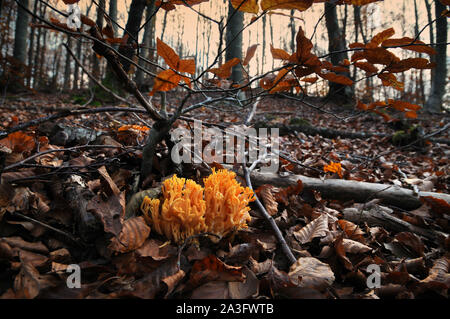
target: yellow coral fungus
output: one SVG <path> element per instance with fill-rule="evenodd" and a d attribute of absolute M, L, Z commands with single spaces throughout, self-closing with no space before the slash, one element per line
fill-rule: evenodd
<path fill-rule="evenodd" d="M 247 228 L 247 223 L 251 218 L 248 212 L 250 209 L 248 206 L 249 202 L 254 201 L 253 192 L 248 187 L 244 188 L 235 180 L 236 174 L 224 169 L 217 172 L 213 168 L 213 173 L 204 180 L 205 190 L 206 211 L 205 218 L 206 224 L 209 232 L 217 234 L 222 236 L 235 229 Z"/>
<path fill-rule="evenodd" d="M 248 203 L 254 200 L 252 190 L 242 187 L 235 179 L 236 174 L 225 170 L 215 171 L 213 168 L 213 173 L 204 180 L 205 189 L 190 179 L 179 178 L 175 175 L 163 182 L 161 204 L 159 199 L 152 199 L 145 197 L 141 205 L 145 220 L 158 233 L 177 243 L 181 243 L 190 236 L 204 232 L 210 232 L 222 236 L 232 231 L 248 227 L 246 223 L 250 220 Z"/>

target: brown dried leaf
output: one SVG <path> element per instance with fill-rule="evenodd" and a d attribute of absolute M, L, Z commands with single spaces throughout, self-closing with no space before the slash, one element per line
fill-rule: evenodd
<path fill-rule="evenodd" d="M 275 199 L 274 193 L 275 187 L 271 185 L 267 184 L 263 184 L 265 185 L 262 185 L 258 188 L 259 194 L 263 201 L 265 207 L 268 213 L 272 216 L 278 213 L 278 204 Z"/>
<path fill-rule="evenodd" d="M 302 244 L 305 244 L 311 241 L 313 238 L 326 236 L 327 232 L 329 231 L 328 224 L 328 217 L 326 214 L 322 214 L 317 218 L 312 221 L 300 230 L 293 233 L 294 237 Z"/>
<path fill-rule="evenodd" d="M 301 257 L 291 266 L 288 274 L 290 279 L 301 287 L 306 287 L 319 289 L 323 289 L 334 282 L 335 278 L 334 274 L 329 265 L 322 262 L 316 258 L 312 257 Z"/>
<path fill-rule="evenodd" d="M 141 216 L 127 219 L 123 225 L 122 230 L 118 237 L 113 238 L 109 247 L 115 251 L 123 253 L 132 251 L 142 246 L 142 245 L 150 234 L 150 228 L 145 222 L 144 218 Z"/>

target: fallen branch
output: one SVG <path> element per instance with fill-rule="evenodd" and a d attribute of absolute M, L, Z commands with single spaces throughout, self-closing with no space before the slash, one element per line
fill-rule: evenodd
<path fill-rule="evenodd" d="M 381 226 L 391 231 L 400 232 L 408 231 L 422 236 L 434 241 L 438 240 L 442 236 L 447 237 L 445 233 L 440 232 L 430 229 L 425 229 L 411 224 L 392 215 L 393 211 L 389 208 L 377 205 L 373 205 L 367 210 L 363 210 L 361 211 L 355 208 L 348 208 L 343 210 L 344 218 L 355 223 L 361 223 L 366 222 L 370 226 Z"/>
<path fill-rule="evenodd" d="M 322 137 L 331 139 L 339 137 L 341 138 L 356 139 L 367 139 L 374 136 L 383 137 L 391 137 L 392 135 L 384 133 L 356 132 L 337 130 L 329 128 L 318 127 L 309 125 L 294 125 L 272 124 L 268 124 L 264 122 L 259 122 L 261 123 L 256 123 L 255 128 L 264 127 L 273 127 L 279 129 L 279 134 L 282 135 L 294 134 L 296 132 L 301 132 L 307 135 L 313 136 L 318 135 L 322 136 Z M 424 136 L 422 139 L 428 139 L 434 143 L 438 143 L 450 145 L 450 140 L 445 138 L 432 138 L 432 136 L 438 135 L 448 129 L 450 125 L 447 125 L 437 131 Z"/>
<path fill-rule="evenodd" d="M 300 175 L 292 175 L 284 177 L 271 173 L 261 173 L 253 171 L 251 174 L 251 178 L 255 185 L 270 184 L 284 187 L 297 185 L 297 181 L 301 180 L 304 186 L 304 190 L 313 190 L 320 191 L 322 197 L 331 199 L 348 200 L 353 200 L 357 202 L 366 202 L 368 199 L 379 198 L 384 205 L 392 205 L 400 208 L 409 210 L 418 208 L 423 204 L 418 197 L 426 196 L 430 196 L 444 200 L 450 203 L 450 195 L 442 193 L 428 192 L 420 192 L 416 195 L 412 190 L 393 185 L 374 183 L 362 182 L 350 180 L 332 179 L 320 180 L 322 179 L 308 177 Z M 244 176 L 243 170 L 239 170 L 237 174 Z M 227 168 L 232 169 L 231 166 L 225 165 Z"/>

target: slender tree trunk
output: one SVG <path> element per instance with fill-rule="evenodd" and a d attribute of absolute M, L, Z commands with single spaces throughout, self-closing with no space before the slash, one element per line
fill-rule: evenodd
<path fill-rule="evenodd" d="M 118 27 L 114 22 L 117 22 L 117 0 L 110 0 L 109 3 L 109 13 L 108 13 L 111 20 L 114 21 L 113 23 L 112 21 L 112 25 L 114 32 L 114 34 L 117 34 Z"/>
<path fill-rule="evenodd" d="M 236 11 L 230 1 L 229 5 L 228 16 L 229 18 L 226 33 L 226 51 L 225 60 L 228 61 L 234 58 L 242 59 L 242 34 L 241 30 L 243 29 L 243 12 L 239 11 Z M 242 68 L 240 64 L 233 67 L 232 72 L 231 79 L 233 82 L 238 83 L 242 80 L 243 76 Z"/>
<path fill-rule="evenodd" d="M 297 30 L 296 29 L 294 16 L 295 12 L 295 10 L 291 10 L 290 13 L 291 17 L 290 18 L 290 22 L 291 40 L 291 44 L 290 46 L 291 52 L 294 52 L 296 48 L 296 34 Z"/>
<path fill-rule="evenodd" d="M 265 13 L 264 16 L 262 18 L 262 25 L 263 29 L 262 34 L 262 48 L 261 67 L 261 73 L 259 74 L 263 74 L 266 60 L 265 58 L 266 54 L 265 55 L 266 47 L 266 21 L 267 17 Z"/>
<path fill-rule="evenodd" d="M 32 62 L 33 56 L 34 36 L 35 32 L 35 28 L 31 28 L 30 39 L 30 45 L 28 51 L 28 61 L 29 73 L 27 79 L 27 83 L 28 87 L 31 87 L 32 78 L 33 70 L 33 66 Z M 34 0 L 33 12 L 37 13 L 37 10 L 38 0 Z M 35 17 L 32 17 L 32 23 L 35 23 L 36 19 Z M 1 8 L 1 3 L 0 6 Z"/>
<path fill-rule="evenodd" d="M 428 99 L 426 105 L 426 109 L 430 111 L 440 111 L 442 106 L 442 99 L 445 92 L 447 69 L 447 44 L 446 46 L 447 38 L 447 19 L 445 16 L 440 17 L 442 13 L 447 7 L 439 1 L 435 1 L 435 15 L 440 18 L 436 21 L 436 42 L 441 44 L 436 44 L 436 49 L 437 53 L 435 58 L 436 66 L 433 83 L 431 89 L 431 94 Z"/>
<path fill-rule="evenodd" d="M 427 17 L 429 26 L 428 25 L 429 31 L 430 43 L 434 43 L 434 27 L 432 21 L 433 21 L 432 14 L 432 9 L 429 0 L 425 0 L 425 4 L 427 13 Z M 430 70 L 431 80 L 431 86 L 433 85 L 435 68 L 433 68 Z M 435 62 L 435 57 L 436 56 L 432 55 L 430 57 L 430 62 Z"/>
<path fill-rule="evenodd" d="M 15 59 L 15 64 L 13 67 L 13 81 L 10 85 L 10 89 L 13 91 L 17 91 L 23 89 L 24 85 L 26 65 L 27 51 L 28 27 L 29 15 L 22 7 L 18 6 L 18 10 L 16 22 L 14 42 L 13 55 Z M 27 8 L 29 7 L 29 0 L 19 0 L 20 4 Z"/>
<path fill-rule="evenodd" d="M 328 45 L 329 52 L 333 52 L 345 50 L 345 39 L 342 33 L 338 23 L 337 12 L 335 4 L 325 3 L 325 17 L 327 30 L 329 41 L 329 47 Z M 329 82 L 329 96 L 339 100 L 339 102 L 343 103 L 347 103 L 351 101 L 353 97 L 353 93 L 351 87 L 340 84 L 339 83 Z M 332 65 L 338 65 L 340 61 L 342 61 L 347 58 L 347 54 L 344 52 L 339 52 L 331 54 L 330 58 Z M 346 76 L 350 76 L 348 72 L 342 74 Z"/>
<path fill-rule="evenodd" d="M 119 48 L 119 52 L 131 60 L 135 53 L 134 47 L 138 38 L 138 31 L 141 24 L 142 16 L 147 4 L 145 0 L 132 0 L 126 26 L 126 33 L 129 33 L 128 41 L 127 42 L 128 46 L 124 46 Z M 131 65 L 130 62 L 122 58 L 121 61 L 124 70 L 128 73 Z"/>
<path fill-rule="evenodd" d="M 104 18 L 103 19 L 105 8 L 105 0 L 100 0 L 98 1 L 97 14 L 96 23 L 100 30 L 102 30 L 103 26 L 103 22 Z M 95 55 L 97 54 L 93 53 L 92 58 L 92 64 L 93 68 L 92 69 L 92 73 L 95 78 L 99 79 L 100 75 L 100 59 Z M 95 85 L 94 84 L 91 80 L 91 86 Z"/>
<path fill-rule="evenodd" d="M 161 40 L 162 42 L 163 40 L 163 39 L 166 27 L 167 21 L 167 17 L 168 11 L 165 11 L 162 24 Z"/>
<path fill-rule="evenodd" d="M 153 45 L 154 33 L 154 24 L 155 16 L 152 16 L 155 10 L 155 0 L 150 0 L 147 6 L 146 13 L 146 19 L 147 24 L 145 25 L 145 29 L 142 43 L 143 47 L 140 51 L 140 55 L 146 59 L 151 60 L 153 59 L 150 55 L 151 50 L 148 48 Z M 144 84 L 145 74 L 141 69 L 137 69 L 136 76 L 136 82 L 138 86 L 142 86 Z M 149 65 L 142 59 L 138 62 L 140 66 L 145 67 Z M 152 17 L 151 21 L 147 21 L 150 17 Z"/>
<path fill-rule="evenodd" d="M 70 54 L 67 52 L 65 59 L 64 82 L 63 90 L 65 90 L 69 91 L 71 88 L 71 80 L 70 82 L 71 74 L 71 63 Z M 71 48 L 71 45 L 72 43 L 70 35 L 68 38 L 67 44 L 68 48 L 72 49 Z"/>

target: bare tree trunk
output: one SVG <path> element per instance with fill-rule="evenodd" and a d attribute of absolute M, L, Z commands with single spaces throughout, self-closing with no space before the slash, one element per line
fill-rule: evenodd
<path fill-rule="evenodd" d="M 429 26 L 428 27 L 429 29 L 430 43 L 434 43 L 434 33 L 432 19 L 433 21 L 432 14 L 432 9 L 429 0 L 425 0 L 425 4 L 427 13 L 427 17 Z M 433 85 L 435 68 L 433 68 L 430 70 L 431 80 L 431 86 Z M 432 55 L 430 57 L 430 62 L 435 62 L 435 57 L 436 56 Z"/>
<path fill-rule="evenodd" d="M 426 110 L 437 112 L 441 110 L 442 104 L 442 99 L 445 92 L 447 69 L 447 65 L 446 61 L 447 57 L 447 19 L 445 16 L 440 17 L 442 13 L 447 7 L 439 1 L 435 1 L 435 15 L 440 18 L 436 21 L 436 42 L 441 43 L 436 45 L 436 49 L 437 53 L 435 58 L 436 66 L 430 95 L 425 106 Z"/>
<path fill-rule="evenodd" d="M 151 56 L 149 47 L 153 47 L 154 39 L 154 26 L 155 16 L 153 16 L 155 9 L 155 0 L 150 0 L 147 6 L 146 13 L 146 19 L 147 24 L 145 25 L 145 29 L 142 43 L 143 47 L 140 51 L 140 55 L 145 58 L 152 61 L 152 57 Z M 139 87 L 143 85 L 145 81 L 145 74 L 141 69 L 137 69 L 136 78 L 136 83 Z M 146 67 L 147 63 L 142 59 L 138 62 L 141 67 Z M 152 17 L 151 21 L 147 21 L 150 17 Z"/>
<path fill-rule="evenodd" d="M 260 74 L 263 74 L 264 72 L 264 68 L 266 60 L 265 58 L 266 44 L 266 19 L 267 17 L 265 13 L 264 16 L 262 18 L 263 31 L 262 36 L 262 49 L 261 66 L 261 70 Z"/>
<path fill-rule="evenodd" d="M 229 5 L 228 16 L 229 18 L 226 33 L 226 49 L 225 60 L 227 61 L 236 58 L 242 60 L 242 39 L 243 19 L 244 17 L 243 12 L 235 10 L 229 1 Z M 231 80 L 236 83 L 238 83 L 242 80 L 243 76 L 242 68 L 240 64 L 233 67 L 232 71 Z"/>
<path fill-rule="evenodd" d="M 13 91 L 17 91 L 22 89 L 24 85 L 25 73 L 26 68 L 27 49 L 28 27 L 29 16 L 27 12 L 19 6 L 16 21 L 14 42 L 13 55 L 15 59 L 16 64 L 13 68 L 13 80 L 10 85 L 10 89 Z M 29 7 L 29 0 L 19 0 L 20 4 L 27 8 Z"/>
<path fill-rule="evenodd" d="M 98 1 L 97 14 L 96 23 L 100 30 L 102 30 L 103 26 L 103 19 L 105 7 L 105 0 L 100 0 Z M 96 56 L 95 52 L 92 56 L 92 67 L 93 65 L 92 72 L 93 76 L 98 79 L 100 76 L 100 59 Z M 91 86 L 95 85 L 93 84 L 95 83 L 91 82 Z"/>
<path fill-rule="evenodd" d="M 65 59 L 64 81 L 63 91 L 64 90 L 65 90 L 69 91 L 71 88 L 71 80 L 70 82 L 71 74 L 71 63 L 70 54 L 67 52 Z M 68 38 L 67 45 L 69 49 L 71 49 L 71 45 L 72 43 L 70 35 Z"/>
<path fill-rule="evenodd" d="M 113 22 L 112 22 L 112 26 L 114 31 L 114 34 L 117 34 L 117 31 L 118 27 L 114 22 L 117 22 L 117 0 L 110 0 L 109 3 L 109 16 Z"/>
<path fill-rule="evenodd" d="M 336 53 L 331 54 L 330 58 L 332 65 L 338 65 L 339 62 L 347 58 L 347 54 L 344 52 L 338 52 L 336 51 L 341 51 L 345 50 L 345 39 L 342 33 L 338 23 L 337 12 L 335 4 L 325 3 L 325 18 L 329 41 L 329 47 L 328 45 L 329 52 L 336 52 Z M 339 83 L 329 82 L 329 96 L 335 99 L 339 99 L 339 102 L 346 103 L 350 102 L 353 97 L 353 93 L 351 87 L 340 84 Z M 349 73 L 343 73 L 343 75 L 349 76 Z"/>
<path fill-rule="evenodd" d="M 163 37 L 164 37 L 165 30 L 167 23 L 167 15 L 168 11 L 165 11 L 163 20 L 162 25 L 161 40 L 162 41 L 163 41 Z"/>
<path fill-rule="evenodd" d="M 137 44 L 136 42 L 138 38 L 138 32 L 141 22 L 143 14 L 147 4 L 145 0 L 132 0 L 126 26 L 126 31 L 129 35 L 127 42 L 128 46 L 124 46 L 119 48 L 119 52 L 131 60 L 135 53 L 135 49 L 133 48 L 133 44 Z M 122 58 L 121 57 L 120 61 L 123 67 L 124 71 L 128 73 L 131 65 L 130 62 Z"/>
<path fill-rule="evenodd" d="M 30 88 L 31 86 L 33 70 L 32 60 L 33 58 L 34 37 L 35 32 L 34 28 L 31 28 L 30 39 L 30 45 L 28 51 L 28 61 L 29 73 L 27 79 L 27 84 Z M 33 12 L 37 13 L 37 10 L 38 0 L 34 0 Z M 32 23 L 35 23 L 36 19 L 35 17 L 32 17 Z M 1 8 L 1 3 L 0 6 Z"/>
<path fill-rule="evenodd" d="M 295 10 L 291 10 L 290 13 L 291 17 L 290 18 L 290 22 L 291 40 L 291 47 L 290 45 L 291 52 L 294 52 L 296 47 L 296 34 L 297 30 L 296 29 L 294 16 Z"/>

